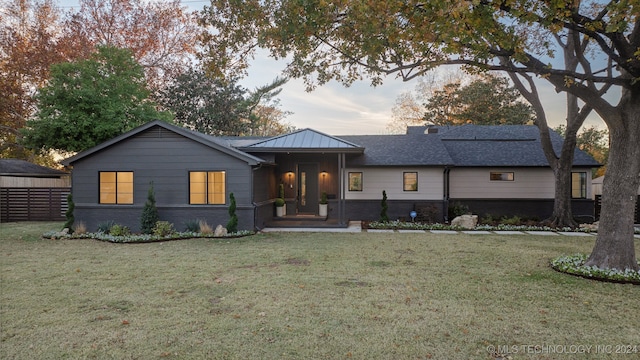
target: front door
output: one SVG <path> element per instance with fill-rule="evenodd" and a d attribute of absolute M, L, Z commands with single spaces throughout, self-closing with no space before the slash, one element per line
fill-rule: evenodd
<path fill-rule="evenodd" d="M 318 210 L 318 168 L 317 164 L 298 164 L 298 187 L 299 191 L 298 202 L 298 213 L 305 214 L 317 214 Z"/>

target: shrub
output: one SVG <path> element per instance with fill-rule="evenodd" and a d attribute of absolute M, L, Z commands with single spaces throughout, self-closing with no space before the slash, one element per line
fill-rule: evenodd
<path fill-rule="evenodd" d="M 387 191 L 383 190 L 382 195 L 383 195 L 381 203 L 381 207 L 380 220 L 382 222 L 388 222 L 389 218 L 387 214 L 388 207 L 387 202 L 387 197 L 386 192 Z"/>
<path fill-rule="evenodd" d="M 276 198 L 275 202 L 275 206 L 277 207 L 281 207 L 285 205 L 285 200 L 282 198 Z"/>
<path fill-rule="evenodd" d="M 204 220 L 200 220 L 199 223 L 199 229 L 200 233 L 205 234 L 212 234 L 214 233 L 214 229 L 205 221 Z"/>
<path fill-rule="evenodd" d="M 200 230 L 200 220 L 189 220 L 184 223 L 185 229 L 188 232 L 199 232 Z"/>
<path fill-rule="evenodd" d="M 106 234 L 110 233 L 111 228 L 116 225 L 115 221 L 111 220 L 109 220 L 98 224 L 98 229 L 96 230 L 100 233 L 104 233 Z"/>
<path fill-rule="evenodd" d="M 173 234 L 175 231 L 173 227 L 173 224 L 168 222 L 169 221 L 157 221 L 154 226 L 152 230 L 152 234 L 157 236 L 164 237 Z"/>
<path fill-rule="evenodd" d="M 109 230 L 109 234 L 115 236 L 126 236 L 131 234 L 130 229 L 127 227 L 123 225 L 118 224 L 114 224 Z"/>
<path fill-rule="evenodd" d="M 485 214 L 479 221 L 480 223 L 490 225 L 495 225 L 497 222 L 497 220 L 493 215 L 489 214 Z"/>
<path fill-rule="evenodd" d="M 466 205 L 457 202 L 449 206 L 448 211 L 448 215 L 450 220 L 458 216 L 464 215 L 468 213 L 470 208 Z"/>
<path fill-rule="evenodd" d="M 238 228 L 238 218 L 235 212 L 236 212 L 236 201 L 233 193 L 230 193 L 230 205 L 228 211 L 230 218 L 227 224 L 226 228 L 229 233 L 233 233 L 237 232 Z"/>
<path fill-rule="evenodd" d="M 328 201 L 326 192 L 322 192 L 321 197 L 320 204 L 328 204 Z"/>
<path fill-rule="evenodd" d="M 518 225 L 522 224 L 522 219 L 518 216 L 514 216 L 510 218 L 506 217 L 501 218 L 500 222 L 501 224 L 510 225 Z"/>
<path fill-rule="evenodd" d="M 151 234 L 155 226 L 159 219 L 158 210 L 157 210 L 154 192 L 153 181 L 152 181 L 148 190 L 147 200 L 144 206 L 141 218 L 141 232 L 144 234 Z"/>
<path fill-rule="evenodd" d="M 433 205 L 424 205 L 426 206 L 421 206 L 416 209 L 417 215 L 417 220 L 429 223 L 434 223 L 438 222 L 439 218 L 439 212 L 437 206 Z"/>
<path fill-rule="evenodd" d="M 75 222 L 74 215 L 74 210 L 75 206 L 73 200 L 71 192 L 69 195 L 68 193 L 67 200 L 68 208 L 65 214 L 66 221 L 63 227 L 69 229 L 69 233 L 73 233 L 74 229 L 73 228 L 74 220 Z"/>
<path fill-rule="evenodd" d="M 76 224 L 75 224 L 73 233 L 80 235 L 85 234 L 87 231 L 86 225 L 81 221 Z"/>

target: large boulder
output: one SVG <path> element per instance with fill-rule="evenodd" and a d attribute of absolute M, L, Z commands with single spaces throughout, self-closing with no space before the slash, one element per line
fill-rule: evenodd
<path fill-rule="evenodd" d="M 223 225 L 218 225 L 215 230 L 214 233 L 214 237 L 223 237 L 227 235 L 227 229 L 222 226 Z"/>
<path fill-rule="evenodd" d="M 476 226 L 478 222 L 478 216 L 476 215 L 462 215 L 455 218 L 451 221 L 451 225 L 460 227 L 464 229 L 474 229 Z"/>

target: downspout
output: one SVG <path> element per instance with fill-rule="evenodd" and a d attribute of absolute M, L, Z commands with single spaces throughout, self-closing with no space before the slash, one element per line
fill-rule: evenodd
<path fill-rule="evenodd" d="M 344 224 L 344 195 L 343 186 L 344 178 L 343 165 L 344 167 L 343 158 L 344 154 L 340 153 L 338 155 L 338 178 L 339 182 L 338 187 L 339 187 L 338 192 L 338 211 L 339 223 L 340 225 Z"/>
<path fill-rule="evenodd" d="M 450 185 L 449 180 L 450 176 L 450 168 L 446 165 L 443 172 L 443 214 L 445 223 L 449 223 L 448 213 L 450 193 L 450 188 L 449 190 Z"/>
<path fill-rule="evenodd" d="M 251 183 L 251 202 L 253 206 L 253 218 L 254 218 L 253 222 L 254 230 L 258 231 L 261 230 L 257 225 L 258 217 L 257 207 L 257 203 L 255 201 L 254 187 L 255 175 L 255 171 L 259 170 L 263 167 L 263 163 L 259 163 L 257 167 L 252 168 L 252 173 L 251 171 L 252 176 Z"/>

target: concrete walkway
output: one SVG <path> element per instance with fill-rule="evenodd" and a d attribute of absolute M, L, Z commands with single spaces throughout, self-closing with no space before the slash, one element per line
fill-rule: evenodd
<path fill-rule="evenodd" d="M 350 221 L 348 227 L 344 228 L 315 228 L 311 227 L 303 228 L 274 228 L 268 227 L 261 230 L 261 232 L 326 232 L 357 233 L 363 232 L 372 233 L 419 233 L 448 234 L 452 235 L 459 234 L 482 235 L 528 235 L 551 236 L 595 237 L 596 233 L 553 231 L 506 231 L 466 230 L 462 231 L 448 230 L 419 230 L 401 229 L 397 230 L 389 229 L 362 229 L 360 221 Z M 640 235 L 635 233 L 634 237 L 640 239 Z"/>

